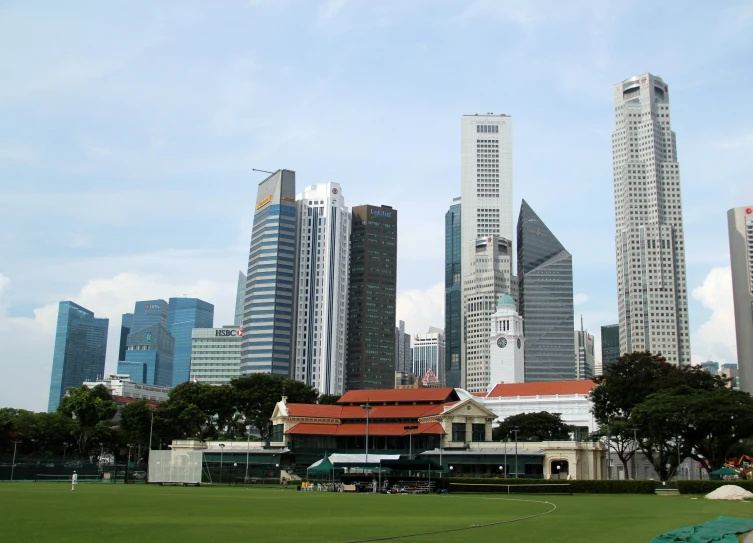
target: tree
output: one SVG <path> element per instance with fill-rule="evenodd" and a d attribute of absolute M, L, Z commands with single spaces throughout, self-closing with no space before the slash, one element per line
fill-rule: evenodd
<path fill-rule="evenodd" d="M 150 431 L 152 427 L 153 408 L 144 400 L 138 400 L 124 406 L 121 411 L 120 429 L 122 430 L 125 438 L 128 442 L 145 444 L 150 448 L 148 443 Z"/>
<path fill-rule="evenodd" d="M 316 402 L 321 405 L 336 405 L 341 396 L 342 395 L 330 394 L 321 394 Z"/>
<path fill-rule="evenodd" d="M 515 427 L 519 428 L 517 439 L 521 441 L 546 441 L 569 440 L 571 432 L 576 428 L 563 422 L 559 413 L 550 413 L 543 411 L 534 413 L 527 413 L 510 416 L 502 421 L 499 426 L 492 431 L 492 437 L 494 441 L 501 441 L 508 436 L 513 436 L 512 431 Z"/>
<path fill-rule="evenodd" d="M 634 434 L 630 424 L 625 420 L 621 418 L 613 418 L 608 425 L 600 424 L 599 431 L 600 436 L 607 436 L 610 449 L 614 451 L 622 464 L 626 478 L 629 478 L 629 462 L 633 457 L 637 448 L 637 443 L 634 439 Z"/>
<path fill-rule="evenodd" d="M 232 380 L 231 385 L 236 410 L 243 415 L 247 423 L 255 428 L 259 433 L 262 441 L 267 441 L 271 435 L 272 425 L 270 420 L 276 404 L 285 395 L 289 403 L 316 403 L 318 396 L 317 390 L 301 382 L 267 374 L 254 374 L 250 376 L 239 377 Z"/>
<path fill-rule="evenodd" d="M 80 454 L 85 456 L 88 452 L 90 438 L 95 426 L 101 422 L 108 421 L 116 414 L 117 408 L 116 404 L 107 388 L 101 384 L 90 389 L 86 386 L 70 389 L 62 399 L 58 408 L 58 413 L 66 416 L 75 418 L 78 426 L 74 433 L 78 446 Z"/>

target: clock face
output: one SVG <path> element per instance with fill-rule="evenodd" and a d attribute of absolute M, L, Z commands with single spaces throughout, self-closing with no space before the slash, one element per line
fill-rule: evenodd
<path fill-rule="evenodd" d="M 519 337 L 517 340 L 517 348 L 520 349 L 521 347 L 521 340 Z"/>
<path fill-rule="evenodd" d="M 507 339 L 503 337 L 497 340 L 497 343 L 498 347 L 503 348 L 505 348 L 507 344 Z"/>

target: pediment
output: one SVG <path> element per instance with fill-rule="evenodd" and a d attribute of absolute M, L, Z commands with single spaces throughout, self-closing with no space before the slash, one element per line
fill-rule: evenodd
<path fill-rule="evenodd" d="M 482 417 L 494 419 L 499 417 L 492 411 L 479 403 L 479 402 L 472 398 L 466 398 L 445 410 L 440 416 L 444 417 L 449 415 L 454 416 L 467 416 Z"/>

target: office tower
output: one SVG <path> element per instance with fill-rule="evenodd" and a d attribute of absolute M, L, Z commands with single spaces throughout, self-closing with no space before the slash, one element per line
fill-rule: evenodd
<path fill-rule="evenodd" d="M 342 395 L 345 391 L 345 374 L 349 263 L 351 220 L 339 183 L 322 183 L 309 186 L 297 197 L 298 223 L 298 255 L 296 261 L 297 284 L 296 295 L 294 378 L 316 388 L 320 393 Z"/>
<path fill-rule="evenodd" d="M 620 349 L 619 328 L 619 324 L 614 324 L 612 325 L 606 325 L 601 327 L 601 341 L 602 371 L 606 369 L 608 365 L 614 363 L 616 359 L 621 356 Z"/>
<path fill-rule="evenodd" d="M 444 330 L 434 327 L 430 327 L 427 333 L 421 334 L 416 334 L 411 348 L 412 370 L 408 370 L 420 378 L 424 378 L 430 370 L 442 385 L 445 381 L 445 366 L 446 346 Z"/>
<path fill-rule="evenodd" d="M 123 313 L 121 320 L 121 329 L 119 342 L 118 361 L 125 360 L 126 343 L 128 334 L 130 333 L 132 327 L 133 315 L 132 313 Z"/>
<path fill-rule="evenodd" d="M 109 318 L 95 318 L 92 312 L 70 301 L 64 301 L 59 303 L 48 405 L 48 412 L 56 411 L 63 396 L 68 388 L 81 386 L 84 381 L 98 379 L 104 372 Z"/>
<path fill-rule="evenodd" d="M 129 374 L 133 382 L 168 387 L 172 387 L 174 350 L 175 340 L 162 323 L 156 323 L 141 329 L 133 331 L 128 335 L 125 360 L 118 362 L 117 374 Z"/>
<path fill-rule="evenodd" d="M 189 381 L 215 385 L 229 384 L 232 379 L 240 375 L 240 363 L 242 339 L 242 329 L 238 326 L 225 326 L 221 328 L 196 328 L 192 330 L 192 342 Z"/>
<path fill-rule="evenodd" d="M 719 363 L 714 361 L 708 361 L 700 364 L 700 367 L 705 371 L 714 375 L 717 375 L 719 372 Z"/>
<path fill-rule="evenodd" d="M 288 170 L 279 170 L 262 181 L 259 186 L 250 246 L 245 298 L 241 363 L 241 374 L 266 373 L 288 377 L 291 369 L 293 325 L 293 305 L 296 241 L 295 173 Z"/>
<path fill-rule="evenodd" d="M 243 326 L 243 321 L 246 287 L 247 277 L 243 272 L 239 271 L 236 298 L 234 322 L 234 326 Z"/>
<path fill-rule="evenodd" d="M 739 372 L 739 389 L 749 393 L 753 393 L 753 206 L 732 208 L 727 212 L 729 237 L 734 309 L 736 332 L 737 353 Z"/>
<path fill-rule="evenodd" d="M 521 205 L 517 228 L 517 254 L 519 301 L 519 310 L 524 322 L 525 346 L 525 382 L 573 380 L 577 378 L 575 361 L 572 257 L 527 203 L 524 199 Z"/>
<path fill-rule="evenodd" d="M 462 258 L 461 215 L 461 198 L 457 197 L 453 202 L 445 216 L 445 346 L 446 350 L 445 365 L 445 384 L 449 387 L 460 387 L 463 373 L 461 365 L 462 341 L 462 277 L 461 262 Z"/>
<path fill-rule="evenodd" d="M 615 114 L 615 129 L 612 137 L 616 227 L 616 256 L 618 275 L 618 297 L 621 353 L 648 351 L 664 356 L 668 362 L 683 365 L 691 363 L 680 184 L 675 132 L 671 131 L 668 87 L 661 79 L 650 74 L 643 74 L 616 84 L 614 88 Z"/>
<path fill-rule="evenodd" d="M 462 386 L 470 392 L 486 392 L 490 382 L 490 353 L 489 340 L 491 332 L 491 318 L 497 308 L 497 301 L 503 294 L 510 292 L 512 279 L 512 242 L 494 234 L 474 241 L 475 257 L 466 268 L 468 272 L 463 274 L 463 308 L 464 312 L 463 333 L 463 354 L 462 358 L 465 362 L 465 373 Z"/>
<path fill-rule="evenodd" d="M 160 299 L 158 300 L 153 300 L 137 301 L 135 304 L 130 333 L 156 324 L 160 324 L 166 327 L 169 308 L 168 303 L 164 300 Z"/>
<path fill-rule="evenodd" d="M 183 298 L 170 298 L 167 325 L 167 329 L 174 339 L 174 350 L 172 384 L 174 386 L 188 381 L 191 361 L 192 337 L 192 329 L 197 328 L 212 328 L 214 324 L 214 305 L 196 298 Z"/>
<path fill-rule="evenodd" d="M 582 328 L 574 331 L 574 343 L 576 362 L 576 373 L 577 379 L 584 380 L 589 380 L 593 378 L 595 374 L 595 351 L 594 336 L 590 334 Z"/>
<path fill-rule="evenodd" d="M 523 320 L 516 310 L 516 304 L 511 295 L 505 293 L 497 299 L 496 310 L 491 317 L 489 342 L 490 362 L 490 376 L 486 392 L 490 392 L 498 383 L 524 383 L 525 353 L 525 339 L 523 333 Z"/>
<path fill-rule="evenodd" d="M 731 379 L 729 386 L 737 390 L 741 390 L 740 375 L 739 368 L 737 364 L 733 363 L 726 363 L 721 365 L 721 368 L 718 374 L 723 377 Z"/>
<path fill-rule="evenodd" d="M 397 252 L 397 211 L 389 206 L 362 205 L 352 208 L 352 221 L 350 257 L 346 378 L 346 390 L 393 388 L 395 375 L 394 333 L 395 321 Z"/>
<path fill-rule="evenodd" d="M 411 372 L 411 335 L 405 332 L 405 322 L 400 320 L 397 327 L 395 327 L 395 341 L 394 346 L 395 350 L 394 367 L 396 372 Z"/>

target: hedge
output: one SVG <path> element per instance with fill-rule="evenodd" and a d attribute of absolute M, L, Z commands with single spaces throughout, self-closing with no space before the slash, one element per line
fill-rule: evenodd
<path fill-rule="evenodd" d="M 753 481 L 747 480 L 711 481 L 712 480 L 681 480 L 677 482 L 677 488 L 681 494 L 707 494 L 721 486 L 730 484 L 739 486 L 753 493 Z"/>

